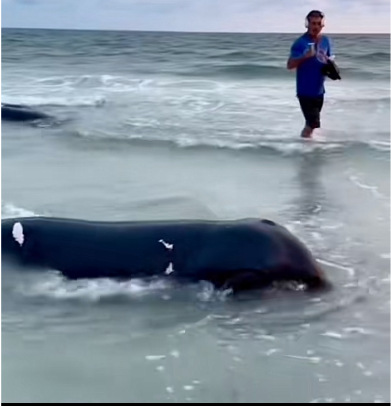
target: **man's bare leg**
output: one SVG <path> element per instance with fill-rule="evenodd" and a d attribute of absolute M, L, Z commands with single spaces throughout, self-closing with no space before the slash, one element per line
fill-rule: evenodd
<path fill-rule="evenodd" d="M 301 134 L 301 137 L 304 138 L 311 138 L 313 133 L 313 129 L 310 127 L 306 126 L 303 130 Z"/>

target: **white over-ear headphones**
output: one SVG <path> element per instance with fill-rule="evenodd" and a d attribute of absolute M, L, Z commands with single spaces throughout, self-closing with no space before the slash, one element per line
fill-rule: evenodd
<path fill-rule="evenodd" d="M 321 17 L 322 19 L 322 27 L 324 27 L 325 20 L 325 16 L 324 13 L 318 10 L 313 10 L 306 16 L 305 21 L 305 27 L 308 28 L 309 26 L 310 21 L 309 21 L 311 17 Z"/>

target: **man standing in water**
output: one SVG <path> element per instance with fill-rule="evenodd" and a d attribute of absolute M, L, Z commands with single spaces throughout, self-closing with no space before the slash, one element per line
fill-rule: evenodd
<path fill-rule="evenodd" d="M 306 26 L 308 30 L 293 43 L 289 59 L 286 66 L 290 70 L 297 69 L 297 75 L 296 79 L 297 87 L 297 95 L 306 123 L 301 135 L 304 138 L 310 138 L 315 128 L 320 128 L 320 115 L 324 102 L 325 86 L 324 88 L 325 77 L 321 70 L 331 56 L 331 46 L 330 41 L 327 36 L 321 35 L 324 24 L 324 14 L 320 11 L 314 10 L 309 13 L 306 18 Z"/>

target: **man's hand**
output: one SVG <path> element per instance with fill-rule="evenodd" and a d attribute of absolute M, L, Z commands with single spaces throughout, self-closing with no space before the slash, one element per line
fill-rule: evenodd
<path fill-rule="evenodd" d="M 288 60 L 287 67 L 289 70 L 296 69 L 300 64 L 306 60 L 316 56 L 316 51 L 312 49 L 311 49 L 305 54 L 301 58 L 295 59 L 291 58 Z"/>
<path fill-rule="evenodd" d="M 316 55 L 316 51 L 312 48 L 310 48 L 310 50 L 304 55 L 304 59 L 308 59 L 314 57 Z"/>

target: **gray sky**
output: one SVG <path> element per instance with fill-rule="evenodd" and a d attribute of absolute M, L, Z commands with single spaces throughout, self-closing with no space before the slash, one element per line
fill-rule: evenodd
<path fill-rule="evenodd" d="M 87 29 L 132 30 L 239 32 L 302 32 L 304 28 L 304 17 L 311 9 L 320 9 L 326 13 L 326 32 L 343 32 L 366 33 L 371 32 L 390 33 L 390 0 L 237 0 L 2 0 L 2 27 Z"/>

